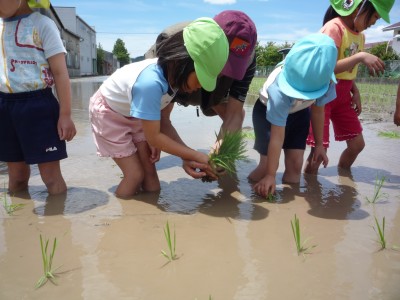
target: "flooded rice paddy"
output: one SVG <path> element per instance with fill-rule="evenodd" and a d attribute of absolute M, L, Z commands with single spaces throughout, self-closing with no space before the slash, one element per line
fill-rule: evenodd
<path fill-rule="evenodd" d="M 78 130 L 77 136 L 67 145 L 69 158 L 62 161 L 62 171 L 69 187 L 66 195 L 49 197 L 38 174 L 37 167 L 33 167 L 29 191 L 18 195 L 6 195 L 7 173 L 4 165 L 0 165 L 1 201 L 25 206 L 10 216 L 0 205 L 0 299 L 97 299 L 205 300 L 320 299 L 369 299 L 400 300 L 400 252 L 395 248 L 400 246 L 400 140 L 379 137 L 378 132 L 386 130 L 400 131 L 390 123 L 363 122 L 366 147 L 352 168 L 351 173 L 338 170 L 336 165 L 345 143 L 332 142 L 329 151 L 330 164 L 316 176 L 303 176 L 299 185 L 282 185 L 283 162 L 279 167 L 277 200 L 272 203 L 254 194 L 246 177 L 258 162 L 258 154 L 252 149 L 253 139 L 248 139 L 248 162 L 238 162 L 236 177 L 225 176 L 219 182 L 205 183 L 191 178 L 182 170 L 180 158 L 163 154 L 157 166 L 162 188 L 160 193 L 140 194 L 129 200 L 118 199 L 113 194 L 122 174 L 111 159 L 97 157 L 88 119 L 88 100 L 104 78 L 89 78 L 73 81 L 73 117 Z M 221 123 L 218 118 L 196 117 L 196 108 L 176 106 L 172 115 L 172 121 L 185 143 L 195 149 L 208 152 Z M 58 244 L 55 252 L 53 266 L 56 270 L 56 285 L 49 282 L 37 290 L 34 286 L 43 273 L 39 235 L 49 239 L 51 248 L 54 237 Z M 163 232 L 167 221 L 176 237 L 176 252 L 178 259 L 170 262 L 161 254 L 161 250 L 169 251 Z M 311 253 L 298 255 L 290 223 L 296 214 L 300 222 L 301 240 Z M 380 251 L 375 218 L 381 223 L 385 217 L 386 249 Z M 384 194 L 374 205 L 365 200 L 373 196 L 377 177 L 386 179 L 380 191 Z M 246 114 L 244 127 L 252 127 L 251 116 L 252 100 L 245 104 Z"/>

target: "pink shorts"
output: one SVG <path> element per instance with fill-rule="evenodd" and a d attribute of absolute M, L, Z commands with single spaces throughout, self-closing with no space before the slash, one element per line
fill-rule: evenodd
<path fill-rule="evenodd" d="M 131 117 L 126 117 L 112 110 L 107 103 L 104 96 L 98 91 L 90 98 L 89 111 L 89 118 L 91 122 L 91 126 L 95 143 L 97 148 L 97 154 L 100 156 L 116 158 L 128 157 L 137 152 L 136 144 L 145 141 L 145 137 L 143 132 L 141 120 Z"/>
<path fill-rule="evenodd" d="M 346 141 L 352 139 L 361 134 L 363 130 L 356 111 L 352 108 L 351 103 L 352 102 L 351 89 L 353 84 L 353 80 L 338 80 L 336 87 L 337 98 L 325 105 L 325 114 L 323 138 L 323 146 L 328 149 L 329 145 L 329 130 L 330 120 L 332 123 L 336 142 L 337 141 Z M 310 126 L 310 130 L 307 139 L 307 145 L 315 146 L 315 142 L 312 130 L 312 126 Z"/>

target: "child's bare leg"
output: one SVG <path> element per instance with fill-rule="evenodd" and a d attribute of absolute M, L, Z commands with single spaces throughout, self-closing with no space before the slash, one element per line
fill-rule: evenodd
<path fill-rule="evenodd" d="M 261 180 L 266 174 L 267 160 L 267 156 L 265 155 L 260 155 L 260 160 L 258 166 L 249 174 L 248 179 L 254 182 L 257 182 Z"/>
<path fill-rule="evenodd" d="M 117 188 L 115 193 L 117 197 L 123 198 L 127 198 L 131 197 L 137 193 L 140 189 L 141 184 L 144 178 L 144 173 L 138 156 L 135 152 L 132 156 L 120 158 L 112 158 L 120 168 L 123 174 L 123 178 Z"/>
<path fill-rule="evenodd" d="M 41 177 L 47 188 L 49 194 L 54 195 L 64 193 L 66 192 L 67 188 L 66 184 L 62 175 L 60 165 L 60 161 L 52 161 L 54 162 L 41 163 L 37 165 L 39 169 Z"/>
<path fill-rule="evenodd" d="M 9 178 L 8 189 L 10 193 L 14 193 L 22 191 L 28 190 L 28 184 L 30 176 L 30 166 L 28 165 L 24 162 L 7 162 Z"/>
<path fill-rule="evenodd" d="M 153 192 L 160 191 L 160 184 L 156 168 L 154 163 L 151 163 L 149 158 L 151 153 L 150 149 L 146 141 L 135 144 L 138 150 L 137 152 L 139 156 L 144 172 L 144 178 L 143 182 L 141 186 L 143 191 L 149 192 Z"/>
<path fill-rule="evenodd" d="M 286 149 L 288 150 L 284 150 L 285 156 L 285 170 L 282 178 L 282 182 L 289 183 L 299 183 L 300 179 L 303 162 L 304 150 L 298 149 Z"/>
<path fill-rule="evenodd" d="M 321 160 L 317 161 L 315 161 L 313 160 L 314 152 L 314 147 L 312 147 L 310 152 L 306 160 L 304 168 L 304 173 L 308 174 L 312 174 L 316 175 L 318 174 L 318 170 L 322 162 Z"/>
<path fill-rule="evenodd" d="M 352 165 L 365 146 L 365 144 L 362 133 L 356 137 L 350 140 L 346 140 L 347 146 L 347 148 L 343 151 L 339 160 L 338 167 L 345 169 L 349 169 Z"/>

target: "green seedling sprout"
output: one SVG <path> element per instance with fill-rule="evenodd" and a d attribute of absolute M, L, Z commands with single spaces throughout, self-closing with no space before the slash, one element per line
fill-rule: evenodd
<path fill-rule="evenodd" d="M 296 214 L 295 215 L 293 220 L 291 220 L 291 226 L 295 242 L 297 253 L 298 255 L 303 254 L 307 254 L 311 253 L 308 251 L 315 247 L 317 246 L 315 245 L 314 245 L 310 247 L 305 247 L 305 245 L 308 239 L 306 239 L 302 244 L 301 240 L 300 225 L 299 220 Z"/>
<path fill-rule="evenodd" d="M 55 237 L 53 242 L 53 246 L 50 252 L 48 254 L 48 250 L 49 240 L 48 238 L 44 243 L 42 236 L 41 234 L 40 237 L 40 241 L 44 274 L 37 282 L 35 286 L 36 290 L 37 289 L 43 286 L 48 280 L 52 282 L 54 284 L 56 284 L 55 279 L 56 275 L 55 272 L 59 267 L 53 270 L 52 268 L 53 260 L 57 245 L 57 240 Z"/>
<path fill-rule="evenodd" d="M 385 176 L 381 176 L 379 179 L 377 174 L 376 177 L 374 188 L 374 193 L 372 197 L 373 198 L 366 197 L 366 198 L 368 202 L 373 204 L 377 202 L 382 198 L 386 198 L 387 196 L 387 194 L 381 191 L 383 185 L 386 179 L 386 177 Z"/>
<path fill-rule="evenodd" d="M 168 254 L 163 250 L 161 251 L 162 255 L 168 259 L 170 261 L 178 259 L 177 255 L 176 254 L 176 233 L 174 229 L 174 234 L 173 239 L 172 241 L 170 229 L 168 221 L 167 221 L 164 231 L 165 239 L 166 239 L 169 251 L 169 254 Z"/>
<path fill-rule="evenodd" d="M 375 216 L 375 221 L 376 227 L 373 227 L 378 236 L 378 241 L 381 246 L 381 250 L 385 249 L 386 247 L 385 230 L 385 217 L 383 217 L 382 224 L 381 226 Z"/>
<path fill-rule="evenodd" d="M 277 196 L 271 193 L 270 192 L 266 198 L 267 202 L 273 203 L 276 202 L 277 198 Z"/>
<path fill-rule="evenodd" d="M 218 170 L 223 169 L 229 174 L 235 173 L 235 162 L 239 160 L 246 160 L 247 156 L 245 155 L 246 151 L 246 143 L 244 139 L 244 134 L 240 131 L 235 132 L 227 132 L 224 134 L 222 142 L 220 146 L 217 150 L 210 153 L 209 158 L 209 163 L 217 175 L 220 171 Z"/>
<path fill-rule="evenodd" d="M 400 137 L 400 133 L 396 131 L 382 131 L 380 132 L 379 132 L 378 136 L 389 138 L 395 139 L 399 139 Z"/>
<path fill-rule="evenodd" d="M 3 192 L 3 194 L 2 205 L 6 212 L 9 216 L 13 215 L 15 211 L 22 209 L 25 205 L 26 204 L 16 204 L 8 203 L 7 198 L 6 192 Z"/>

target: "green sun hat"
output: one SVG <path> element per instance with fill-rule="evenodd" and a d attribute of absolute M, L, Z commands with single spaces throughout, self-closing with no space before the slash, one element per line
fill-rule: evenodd
<path fill-rule="evenodd" d="M 341 16 L 347 16 L 353 13 L 354 11 L 360 4 L 363 0 L 330 0 L 330 3 L 334 10 Z"/>
<path fill-rule="evenodd" d="M 201 86 L 207 91 L 211 91 L 215 90 L 217 78 L 227 61 L 229 53 L 229 44 L 226 35 L 219 25 L 211 18 L 203 17 L 195 20 L 185 27 L 183 31 L 183 35 L 185 46 L 190 56 L 193 60 L 196 74 Z"/>
<path fill-rule="evenodd" d="M 389 13 L 392 8 L 394 4 L 395 0 L 369 0 L 373 5 L 380 17 L 388 23 L 390 23 L 390 20 Z"/>
<path fill-rule="evenodd" d="M 28 4 L 30 8 L 43 8 L 48 9 L 50 6 L 50 1 L 48 0 L 28 0 Z"/>

